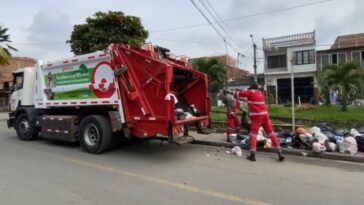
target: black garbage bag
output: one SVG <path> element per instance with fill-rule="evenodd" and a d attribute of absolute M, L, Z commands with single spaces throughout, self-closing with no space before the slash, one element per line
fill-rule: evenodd
<path fill-rule="evenodd" d="M 356 136 L 355 138 L 357 142 L 358 150 L 359 151 L 363 152 L 364 150 L 364 136 Z"/>
<path fill-rule="evenodd" d="M 250 149 L 250 138 L 244 138 L 246 139 L 242 140 L 240 147 L 243 149 L 248 150 L 246 149 Z M 267 142 L 266 140 L 259 140 L 261 141 L 257 141 L 257 148 L 263 148 Z"/>
<path fill-rule="evenodd" d="M 348 130 L 344 129 L 337 129 L 339 130 L 335 130 L 335 135 L 342 136 L 344 136 L 348 134 L 350 132 Z"/>
<path fill-rule="evenodd" d="M 303 142 L 299 136 L 295 136 L 292 140 L 292 142 L 290 144 L 291 147 L 301 149 L 312 149 L 312 145 L 311 143 Z"/>
<path fill-rule="evenodd" d="M 333 129 L 331 126 L 330 127 L 328 123 L 319 123 L 318 126 L 321 130 L 321 132 L 329 131 L 332 132 L 334 131 L 334 127 Z"/>
<path fill-rule="evenodd" d="M 337 139 L 338 138 L 336 138 L 334 133 L 329 131 L 324 131 L 323 134 L 326 135 L 330 143 L 331 142 L 336 143 Z"/>
<path fill-rule="evenodd" d="M 359 133 L 364 134 L 364 127 L 362 127 L 358 129 Z"/>
<path fill-rule="evenodd" d="M 295 137 L 293 133 L 287 130 L 285 130 L 281 132 L 278 136 L 280 141 L 280 145 L 283 147 L 287 147 L 290 146 L 293 141 L 294 137 Z"/>

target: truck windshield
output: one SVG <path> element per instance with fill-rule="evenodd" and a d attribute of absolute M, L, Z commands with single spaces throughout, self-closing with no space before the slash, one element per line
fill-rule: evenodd
<path fill-rule="evenodd" d="M 23 88 L 23 72 L 19 73 L 15 73 L 14 76 L 13 84 L 14 86 L 14 90 L 18 90 Z"/>

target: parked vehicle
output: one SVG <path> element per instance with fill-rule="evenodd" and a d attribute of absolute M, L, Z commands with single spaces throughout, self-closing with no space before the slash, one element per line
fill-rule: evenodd
<path fill-rule="evenodd" d="M 199 123 L 207 127 L 210 122 L 210 99 L 208 95 L 208 79 L 206 75 L 192 68 L 187 62 L 186 58 L 174 59 L 154 50 L 153 46 L 149 44 L 140 48 L 130 48 L 129 46 L 112 44 L 106 51 L 87 54 L 52 62 L 43 63 L 39 62 L 33 67 L 22 68 L 14 72 L 14 88 L 9 105 L 11 111 L 9 115 L 8 126 L 14 127 L 20 140 L 32 140 L 40 134 L 41 138 L 75 142 L 79 141 L 84 151 L 92 153 L 101 153 L 113 146 L 114 138 L 133 138 L 150 139 L 159 136 L 166 139 L 171 143 L 184 143 L 194 140 L 184 129 L 190 124 Z M 185 109 L 192 104 L 199 110 L 200 116 L 178 121 L 174 110 L 180 108 Z"/>

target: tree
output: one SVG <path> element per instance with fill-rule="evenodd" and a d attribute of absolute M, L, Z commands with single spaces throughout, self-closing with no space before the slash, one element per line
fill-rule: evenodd
<path fill-rule="evenodd" d="M 71 51 L 77 55 L 96 51 L 106 49 L 108 45 L 112 43 L 129 44 L 127 45 L 138 46 L 143 44 L 148 36 L 148 32 L 144 28 L 141 22 L 140 18 L 134 16 L 124 15 L 124 13 L 120 11 L 110 11 L 106 12 L 96 12 L 92 17 L 88 17 L 85 24 L 75 25 L 70 40 L 66 41 L 71 44 Z"/>
<path fill-rule="evenodd" d="M 10 35 L 8 34 L 7 33 L 8 29 L 6 28 L 2 28 L 0 25 L 0 65 L 5 65 L 9 63 L 9 60 L 11 56 L 10 50 L 17 51 L 17 49 L 9 45 L 11 44 L 8 43 L 11 43 L 10 39 Z"/>
<path fill-rule="evenodd" d="M 227 73 L 224 64 L 220 63 L 216 58 L 209 58 L 207 59 L 199 59 L 193 62 L 192 65 L 194 68 L 208 75 L 209 79 L 209 83 L 210 85 L 211 91 L 216 91 L 223 87 L 227 82 L 226 81 L 226 77 Z"/>
<path fill-rule="evenodd" d="M 347 104 L 349 95 L 353 91 L 359 91 L 361 87 L 361 82 L 364 78 L 362 69 L 360 67 L 358 62 L 349 62 L 342 65 L 332 65 L 326 66 L 324 72 L 321 77 L 322 82 L 326 87 L 326 89 L 335 86 L 339 87 L 341 90 L 342 101 L 341 102 L 342 110 L 345 111 L 347 110 Z"/>

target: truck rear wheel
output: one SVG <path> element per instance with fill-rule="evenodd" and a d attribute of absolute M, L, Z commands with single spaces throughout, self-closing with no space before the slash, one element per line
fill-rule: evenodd
<path fill-rule="evenodd" d="M 31 123 L 26 113 L 22 113 L 17 116 L 15 120 L 15 127 L 17 134 L 18 138 L 23 141 L 29 141 L 34 140 L 37 135 L 38 135 L 38 131 Z"/>
<path fill-rule="evenodd" d="M 83 119 L 80 125 L 80 143 L 84 151 L 95 154 L 98 154 L 104 152 L 110 148 L 112 140 L 112 129 L 110 123 L 106 117 L 99 115 L 92 115 Z"/>

